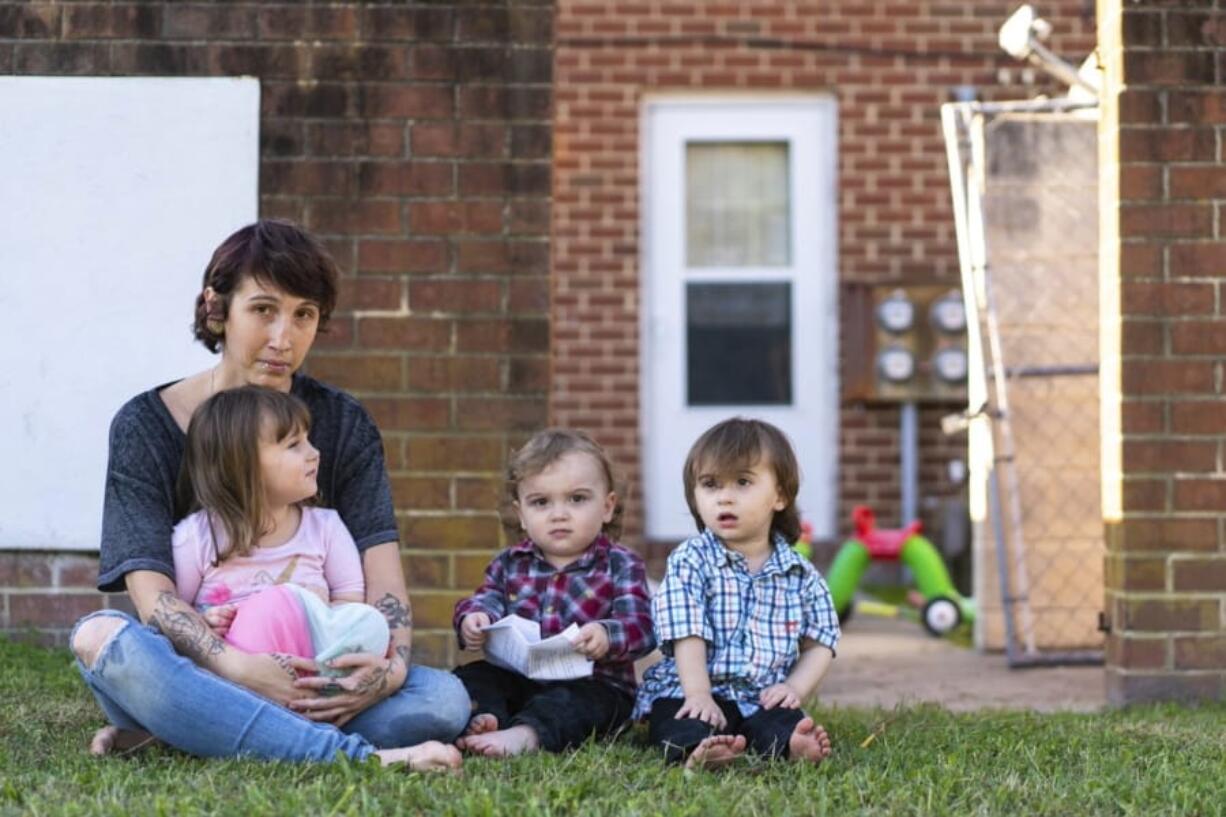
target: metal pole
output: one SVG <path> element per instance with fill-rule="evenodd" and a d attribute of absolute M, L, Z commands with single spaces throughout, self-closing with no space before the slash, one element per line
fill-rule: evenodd
<path fill-rule="evenodd" d="M 900 527 L 904 527 L 918 518 L 918 413 L 917 404 L 913 401 L 908 401 L 901 404 L 900 411 L 900 463 L 901 485 L 901 512 Z"/>

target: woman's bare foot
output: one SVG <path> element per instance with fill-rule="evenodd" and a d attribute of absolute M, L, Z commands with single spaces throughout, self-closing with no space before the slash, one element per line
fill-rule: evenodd
<path fill-rule="evenodd" d="M 134 751 L 152 743 L 156 740 L 150 733 L 142 730 L 123 730 L 111 724 L 100 729 L 93 735 L 88 748 L 91 755 L 98 756 L 103 756 L 115 753 L 123 754 Z"/>
<path fill-rule="evenodd" d="M 475 734 L 462 738 L 465 750 L 471 753 L 491 757 L 508 757 L 539 750 L 539 738 L 534 729 L 525 725 L 518 725 L 507 729 Z"/>
<path fill-rule="evenodd" d="M 831 754 L 831 743 L 828 735 L 822 726 L 818 725 L 809 717 L 805 717 L 795 728 L 789 740 L 789 756 L 792 760 L 819 764 Z"/>
<path fill-rule="evenodd" d="M 742 755 L 746 748 L 746 738 L 741 735 L 715 735 L 705 739 L 692 751 L 687 760 L 685 766 L 686 770 L 703 769 L 716 769 L 727 765 Z"/>
<path fill-rule="evenodd" d="M 384 766 L 403 765 L 408 769 L 416 771 L 456 771 L 462 766 L 462 758 L 457 748 L 437 741 L 428 741 L 411 747 L 385 750 L 375 752 Z"/>

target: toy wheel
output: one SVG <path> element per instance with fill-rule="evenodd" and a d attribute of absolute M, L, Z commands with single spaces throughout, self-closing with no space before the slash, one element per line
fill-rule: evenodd
<path fill-rule="evenodd" d="M 931 600 L 923 607 L 921 615 L 923 625 L 928 632 L 934 636 L 940 637 L 948 634 L 956 628 L 961 621 L 962 617 L 958 605 L 952 600 L 946 597 L 936 597 Z"/>

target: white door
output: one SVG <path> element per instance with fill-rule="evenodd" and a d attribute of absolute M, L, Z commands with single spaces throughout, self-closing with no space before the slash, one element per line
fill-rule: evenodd
<path fill-rule="evenodd" d="M 645 104 L 643 136 L 643 255 L 642 402 L 645 521 L 648 539 L 667 540 L 692 536 L 695 526 L 685 504 L 681 471 L 688 448 L 705 428 L 737 414 L 766 420 L 782 428 L 793 441 L 803 471 L 798 505 L 820 539 L 836 535 L 838 392 L 836 206 L 836 105 L 832 97 L 816 96 L 763 99 L 654 99 Z"/>

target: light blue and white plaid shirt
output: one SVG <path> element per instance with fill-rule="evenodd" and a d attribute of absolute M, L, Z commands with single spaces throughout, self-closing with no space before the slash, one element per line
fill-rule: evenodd
<path fill-rule="evenodd" d="M 648 669 L 637 696 L 634 718 L 646 716 L 656 698 L 685 698 L 672 654 L 673 641 L 695 635 L 707 641 L 707 666 L 713 695 L 736 702 L 744 717 L 758 712 L 760 691 L 785 679 L 799 658 L 800 640 L 806 637 L 835 651 L 841 633 L 827 583 L 810 563 L 796 554 L 782 537 L 776 536 L 774 550 L 759 572 L 751 575 L 744 556 L 726 547 L 709 529 L 681 544 L 669 555 L 665 577 L 652 603 L 658 642 L 666 658 Z"/>

